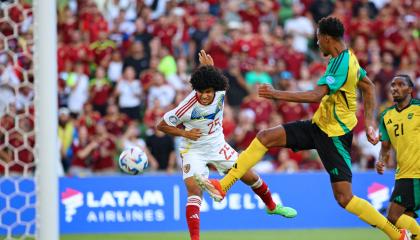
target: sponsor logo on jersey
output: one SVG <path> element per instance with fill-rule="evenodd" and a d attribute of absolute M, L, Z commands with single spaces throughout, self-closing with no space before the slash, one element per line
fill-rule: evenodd
<path fill-rule="evenodd" d="M 392 120 L 390 118 L 387 123 L 387 124 L 391 124 L 392 122 Z"/>

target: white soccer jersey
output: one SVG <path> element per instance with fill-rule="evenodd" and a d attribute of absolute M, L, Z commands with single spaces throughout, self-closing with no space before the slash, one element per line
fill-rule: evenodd
<path fill-rule="evenodd" d="M 201 130 L 201 137 L 195 141 L 184 138 L 180 148 L 185 148 L 192 149 L 218 145 L 225 143 L 222 125 L 225 91 L 217 91 L 215 94 L 215 98 L 211 104 L 205 106 L 199 103 L 196 95 L 196 91 L 192 91 L 176 108 L 168 112 L 164 116 L 164 120 L 168 125 L 173 126 L 184 125 L 185 129 L 188 131 L 195 128 Z"/>
<path fill-rule="evenodd" d="M 225 142 L 222 125 L 225 91 L 220 91 L 216 92 L 213 102 L 209 105 L 204 106 L 199 103 L 196 96 L 196 91 L 192 91 L 176 108 L 168 112 L 164 116 L 164 121 L 171 126 L 176 126 L 183 124 L 186 130 L 196 129 L 200 129 L 201 133 L 201 137 L 195 141 L 185 138 L 184 137 L 180 145 L 180 153 L 182 158 L 183 178 L 185 179 L 191 177 L 196 173 L 208 177 L 209 173 L 208 164 L 214 165 L 221 175 L 226 173 L 234 164 L 238 156 L 237 152 L 227 143 Z"/>

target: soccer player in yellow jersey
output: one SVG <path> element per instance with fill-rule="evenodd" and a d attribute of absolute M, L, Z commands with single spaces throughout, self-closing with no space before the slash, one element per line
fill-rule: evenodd
<path fill-rule="evenodd" d="M 366 71 L 359 66 L 357 58 L 347 47 L 343 40 L 344 30 L 343 25 L 338 18 L 329 17 L 319 20 L 317 34 L 319 48 L 325 56 L 331 56 L 326 72 L 318 82 L 314 90 L 299 92 L 274 90 L 269 84 L 260 86 L 258 92 L 260 97 L 295 102 L 321 102 L 312 120 L 292 122 L 272 128 L 260 131 L 257 136 L 245 151 L 241 153 L 233 167 L 224 178 L 219 181 L 215 179 L 208 179 L 199 175 L 195 175 L 196 180 L 202 188 L 208 192 L 216 201 L 220 201 L 233 184 L 244 175 L 246 171 L 256 164 L 264 155 L 270 147 L 287 147 L 295 150 L 316 149 L 325 167 L 329 174 L 334 196 L 338 204 L 367 223 L 380 229 L 393 240 L 409 240 L 409 231 L 398 229 L 365 200 L 353 195 L 351 183 L 352 179 L 350 149 L 352 142 L 352 130 L 357 123 L 356 114 L 356 94 L 357 88 L 361 89 L 364 98 L 366 131 L 368 139 L 372 144 L 376 144 L 379 140 L 375 130 L 376 122 L 373 115 L 375 103 L 374 85 L 366 75 Z"/>
<path fill-rule="evenodd" d="M 416 211 L 420 209 L 420 100 L 412 98 L 413 87 L 413 83 L 408 75 L 398 75 L 391 81 L 391 92 L 395 105 L 382 111 L 379 127 L 382 141 L 380 157 L 376 164 L 376 169 L 379 174 L 383 174 L 385 166 L 390 163 L 390 151 L 392 146 L 396 153 L 397 166 L 395 186 L 391 198 L 391 202 L 388 213 L 388 220 L 400 228 L 408 229 L 413 235 L 413 239 L 420 239 L 420 228 L 417 222 L 413 217 L 417 217 Z"/>

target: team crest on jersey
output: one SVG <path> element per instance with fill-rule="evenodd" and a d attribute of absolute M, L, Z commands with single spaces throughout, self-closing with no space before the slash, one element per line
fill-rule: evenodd
<path fill-rule="evenodd" d="M 412 119 L 414 114 L 413 113 L 409 113 L 408 115 L 408 119 L 412 120 L 410 119 Z"/>
<path fill-rule="evenodd" d="M 169 122 L 175 125 L 176 125 L 178 121 L 178 117 L 174 116 L 170 116 L 169 118 Z"/>
<path fill-rule="evenodd" d="M 190 164 L 185 164 L 183 167 L 183 169 L 184 173 L 188 173 L 190 170 Z"/>

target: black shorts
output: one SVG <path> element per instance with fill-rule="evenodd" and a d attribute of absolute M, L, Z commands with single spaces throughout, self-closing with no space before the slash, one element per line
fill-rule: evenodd
<path fill-rule="evenodd" d="M 286 147 L 293 149 L 294 151 L 316 149 L 326 170 L 329 173 L 331 182 L 347 181 L 352 182 L 351 161 L 350 153 L 351 149 L 353 135 L 351 131 L 344 135 L 337 137 L 330 137 L 325 133 L 315 124 L 311 122 L 311 119 L 306 121 L 300 121 L 289 123 L 283 125 L 286 133 Z"/>
<path fill-rule="evenodd" d="M 406 208 L 406 210 L 411 212 L 415 212 L 420 209 L 420 179 L 399 179 L 394 182 L 396 183 L 395 184 L 394 189 L 390 199 L 391 201 L 400 205 Z M 415 213 L 416 217 L 418 216 Z"/>

